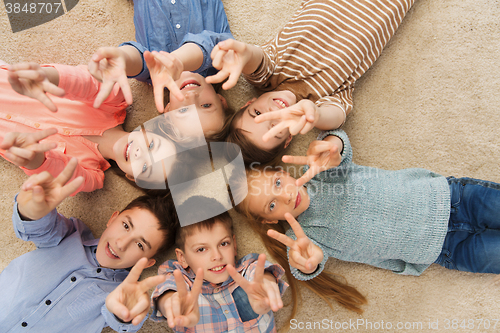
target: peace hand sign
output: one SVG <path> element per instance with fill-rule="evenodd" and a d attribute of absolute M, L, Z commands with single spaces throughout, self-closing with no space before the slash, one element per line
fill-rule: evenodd
<path fill-rule="evenodd" d="M 266 233 L 273 238 L 290 248 L 289 253 L 289 262 L 291 266 L 299 270 L 305 274 L 310 274 L 316 271 L 317 267 L 323 260 L 324 255 L 322 250 L 309 239 L 305 234 L 299 223 L 296 220 L 290 213 L 285 213 L 285 217 L 295 234 L 297 239 L 294 240 L 287 236 L 271 229 Z"/>
<path fill-rule="evenodd" d="M 266 258 L 265 254 L 259 255 L 254 277 L 253 281 L 249 281 L 239 274 L 232 265 L 227 265 L 228 272 L 233 279 L 247 294 L 251 306 L 255 313 L 260 314 L 265 314 L 271 309 L 276 312 L 283 307 L 283 303 L 281 299 L 279 288 L 273 277 L 274 282 L 265 277 L 264 271 Z"/>
<path fill-rule="evenodd" d="M 64 89 L 61 88 L 50 82 L 42 68 L 37 63 L 22 63 L 9 66 L 8 77 L 8 81 L 13 89 L 20 94 L 30 97 L 39 101 L 51 111 L 53 112 L 57 112 L 57 107 L 53 102 L 46 94 L 46 92 L 59 97 L 63 97 L 65 93 Z"/>
<path fill-rule="evenodd" d="M 146 266 L 148 262 L 148 258 L 141 258 L 134 266 L 125 280 L 114 290 L 106 297 L 106 305 L 107 309 L 125 322 L 130 322 L 134 325 L 140 324 L 149 311 L 150 305 L 148 290 L 165 281 L 166 275 L 160 275 L 149 277 L 142 281 L 138 281 L 143 270 Z"/>
<path fill-rule="evenodd" d="M 296 156 L 286 155 L 281 158 L 284 163 L 292 163 L 297 164 L 308 165 L 311 167 L 300 178 L 296 180 L 296 185 L 301 186 L 306 183 L 319 173 L 339 165 L 342 159 L 340 153 L 338 145 L 331 141 L 322 141 L 316 140 L 311 143 L 307 151 L 307 156 Z"/>
<path fill-rule="evenodd" d="M 184 327 L 193 327 L 198 323 L 200 316 L 199 312 L 198 299 L 203 282 L 203 270 L 199 268 L 196 275 L 191 291 L 187 290 L 185 283 L 182 277 L 182 273 L 178 270 L 173 271 L 177 288 L 177 292 L 173 293 L 174 294 L 166 299 L 164 305 L 165 311 L 164 315 L 167 319 L 169 327 L 181 326 Z"/>

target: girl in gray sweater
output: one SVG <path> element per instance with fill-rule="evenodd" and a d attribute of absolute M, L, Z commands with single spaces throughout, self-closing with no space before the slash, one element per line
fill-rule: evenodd
<path fill-rule="evenodd" d="M 309 165 L 301 178 L 296 180 L 281 169 L 253 168 L 246 173 L 250 192 L 245 200 L 238 206 L 238 210 L 262 227 L 256 227 L 265 238 L 266 245 L 270 240 L 269 236 L 287 246 L 288 258 L 292 273 L 299 280 L 311 280 L 321 273 L 328 257 L 334 257 L 341 260 L 364 263 L 403 274 L 419 275 L 434 262 L 447 268 L 482 273 L 500 273 L 500 204 L 500 184 L 467 178 L 446 178 L 425 169 L 408 169 L 391 171 L 357 165 L 352 162 L 352 150 L 347 135 L 341 130 L 321 132 L 319 140 L 311 143 L 306 157 L 285 156 L 283 162 Z M 277 223 L 286 219 L 292 228 L 283 233 L 272 230 Z"/>

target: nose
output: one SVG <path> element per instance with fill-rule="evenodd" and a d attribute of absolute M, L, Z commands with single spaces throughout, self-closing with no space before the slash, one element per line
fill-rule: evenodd
<path fill-rule="evenodd" d="M 140 158 L 142 154 L 142 151 L 138 145 L 134 150 L 134 154 L 133 152 L 135 159 L 136 159 Z"/>
<path fill-rule="evenodd" d="M 217 261 L 222 259 L 222 256 L 220 251 L 218 247 L 212 252 L 212 261 Z"/>
<path fill-rule="evenodd" d="M 189 90 L 191 91 L 187 91 L 184 96 L 185 96 L 185 100 L 193 101 L 197 98 L 199 97 L 199 93 L 197 91 Z"/>
<path fill-rule="evenodd" d="M 281 192 L 279 196 L 281 199 L 285 204 L 289 204 L 291 202 L 292 198 L 292 193 L 290 193 L 285 189 L 287 188 L 283 188 L 282 190 L 281 188 Z"/>
<path fill-rule="evenodd" d="M 130 242 L 130 238 L 126 235 L 122 235 L 124 236 L 117 238 L 115 242 L 116 248 L 120 251 L 125 251 L 127 247 Z"/>

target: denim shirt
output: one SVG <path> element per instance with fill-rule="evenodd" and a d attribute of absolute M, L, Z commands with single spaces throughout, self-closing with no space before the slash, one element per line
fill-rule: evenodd
<path fill-rule="evenodd" d="M 218 71 L 213 68 L 210 54 L 214 46 L 221 41 L 233 38 L 222 2 L 218 0 L 149 0 L 147 1 L 134 1 L 134 21 L 136 32 L 136 41 L 125 42 L 119 46 L 130 45 L 135 47 L 141 54 L 143 61 L 143 69 L 137 76 L 131 77 L 138 80 L 150 82 L 150 75 L 143 56 L 144 51 L 164 51 L 171 52 L 177 49 L 185 43 L 196 43 L 203 52 L 204 62 L 196 72 L 205 77 L 214 74 Z"/>
<path fill-rule="evenodd" d="M 0 326 L 2 332 L 35 332 L 39 333 L 70 332 L 100 333 L 105 326 L 120 332 L 137 332 L 143 324 L 136 325 L 120 323 L 113 314 L 108 311 L 105 305 L 105 297 L 123 281 L 128 274 L 128 270 L 100 268 L 95 256 L 98 240 L 94 238 L 83 222 L 74 218 L 69 219 L 57 213 L 55 209 L 43 218 L 35 221 L 21 221 L 16 202 L 13 212 L 13 224 L 16 235 L 23 240 L 32 241 L 38 248 L 15 259 L 0 273 Z"/>

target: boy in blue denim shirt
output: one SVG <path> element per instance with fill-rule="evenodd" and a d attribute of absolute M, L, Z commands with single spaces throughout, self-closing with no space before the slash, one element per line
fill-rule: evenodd
<path fill-rule="evenodd" d="M 132 201 L 121 213 L 117 211 L 111 217 L 100 239 L 95 239 L 83 222 L 74 218 L 67 218 L 57 213 L 55 207 L 80 186 L 84 178 L 78 177 L 67 184 L 78 162 L 74 157 L 56 179 L 47 172 L 31 176 L 23 185 L 16 199 L 13 214 L 14 229 L 18 238 L 35 243 L 37 249 L 21 256 L 12 261 L 0 274 L 0 326 L 3 332 L 94 332 L 99 333 L 106 325 L 119 332 L 135 332 L 141 328 L 148 311 L 137 311 L 131 299 L 121 298 L 126 290 L 137 298 L 137 302 L 149 302 L 148 289 L 163 281 L 163 277 L 155 276 L 140 282 L 137 281 L 143 269 L 156 263 L 152 258 L 156 253 L 172 244 L 176 223 L 175 210 L 161 197 L 143 196 Z"/>
<path fill-rule="evenodd" d="M 233 38 L 221 0 L 177 0 L 173 1 L 155 0 L 147 1 L 139 0 L 134 2 L 134 22 L 136 30 L 136 41 L 123 43 L 118 47 L 107 47 L 98 49 L 89 63 L 89 70 L 97 79 L 102 80 L 103 86 L 93 105 L 97 108 L 108 95 L 116 82 L 121 87 L 128 103 L 133 103 L 127 77 L 153 84 L 156 106 L 160 113 L 194 104 L 197 108 L 205 135 L 215 134 L 220 131 L 229 111 L 225 99 L 216 93 L 212 85 L 205 82 L 205 77 L 217 73 L 216 69 L 212 67 L 211 51 L 218 42 Z M 164 87 L 170 90 L 170 102 L 164 108 L 163 93 Z"/>

